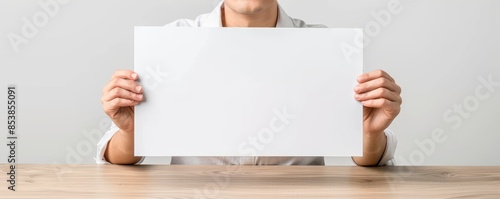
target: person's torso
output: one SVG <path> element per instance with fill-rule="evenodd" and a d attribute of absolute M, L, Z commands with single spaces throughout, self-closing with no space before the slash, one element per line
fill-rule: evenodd
<path fill-rule="evenodd" d="M 172 157 L 171 164 L 176 165 L 324 165 L 324 157 Z M 169 27 L 222 27 L 221 18 L 221 7 L 224 3 L 220 3 L 211 13 L 200 15 L 195 20 L 183 19 L 177 20 L 165 26 Z M 277 27 L 282 28 L 324 28 L 327 26 L 319 25 L 310 25 L 301 20 L 292 18 L 288 16 L 280 6 L 279 8 L 279 14 L 276 28 Z"/>

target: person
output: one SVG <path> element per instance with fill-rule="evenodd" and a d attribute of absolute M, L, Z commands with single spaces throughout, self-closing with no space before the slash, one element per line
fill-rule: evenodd
<path fill-rule="evenodd" d="M 363 105 L 363 157 L 351 157 L 358 166 L 380 166 L 390 164 L 396 148 L 396 140 L 393 134 L 386 129 L 399 113 L 402 100 L 400 96 L 401 89 L 390 75 L 380 69 L 360 75 L 356 80 L 360 83 L 354 88 L 353 97 Z M 98 164 L 110 163 L 115 164 L 135 164 L 142 161 L 143 157 L 134 157 L 134 106 L 139 104 L 143 99 L 143 87 L 137 83 L 138 75 L 132 71 L 126 70 L 118 70 L 113 75 L 110 82 L 103 88 L 102 103 L 104 111 L 113 121 L 111 127 L 98 144 L 98 148 L 96 160 Z M 211 13 L 202 15 L 193 20 L 180 19 L 167 25 L 175 27 L 264 27 L 321 28 L 326 26 L 318 25 L 310 25 L 301 20 L 289 17 L 281 7 L 276 0 L 224 0 Z M 242 164 L 265 165 L 324 165 L 324 157 L 172 157 L 171 164 Z"/>

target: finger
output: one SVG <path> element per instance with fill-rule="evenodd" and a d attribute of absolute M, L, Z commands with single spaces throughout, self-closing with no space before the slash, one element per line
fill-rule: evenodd
<path fill-rule="evenodd" d="M 385 78 L 378 78 L 373 80 L 362 83 L 358 85 L 354 88 L 354 91 L 359 94 L 374 90 L 378 88 L 385 88 L 398 94 L 402 93 L 401 92 L 401 89 L 396 83 Z"/>
<path fill-rule="evenodd" d="M 355 94 L 354 98 L 359 101 L 363 101 L 377 99 L 381 98 L 385 99 L 398 103 L 402 101 L 400 96 L 394 92 L 391 91 L 385 88 L 380 88 L 361 94 Z"/>
<path fill-rule="evenodd" d="M 117 87 L 120 88 L 125 89 L 131 92 L 137 93 L 138 94 L 142 93 L 143 89 L 140 85 L 139 85 L 133 80 L 124 79 L 120 78 L 114 78 L 104 87 L 103 91 L 103 95 L 106 95 L 106 93 Z"/>
<path fill-rule="evenodd" d="M 119 98 L 115 98 L 110 101 L 103 103 L 103 108 L 106 114 L 111 115 L 113 115 L 119 108 L 124 107 L 128 107 L 137 105 L 140 102 L 134 100 Z"/>
<path fill-rule="evenodd" d="M 111 79 L 120 78 L 124 79 L 137 80 L 138 76 L 138 74 L 131 70 L 116 70 Z"/>
<path fill-rule="evenodd" d="M 396 103 L 386 99 L 380 98 L 379 99 L 375 99 L 363 101 L 361 102 L 363 106 L 373 108 L 386 108 L 392 110 L 397 110 L 400 108 L 399 104 Z"/>
<path fill-rule="evenodd" d="M 383 77 L 393 82 L 395 82 L 395 81 L 389 74 L 382 70 L 377 70 L 370 72 L 360 75 L 357 79 L 357 80 L 359 83 L 363 83 L 368 81 Z"/>
<path fill-rule="evenodd" d="M 116 98 L 120 98 L 132 100 L 137 101 L 142 101 L 143 97 L 143 94 L 138 94 L 125 89 L 119 87 L 115 87 L 115 88 L 105 94 L 102 98 L 103 103 L 106 102 L 110 101 Z"/>

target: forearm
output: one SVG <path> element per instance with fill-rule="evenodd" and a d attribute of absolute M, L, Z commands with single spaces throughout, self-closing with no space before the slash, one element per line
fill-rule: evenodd
<path fill-rule="evenodd" d="M 134 134 L 129 132 L 125 132 L 120 130 L 116 132 L 109 142 L 104 155 L 107 161 L 113 164 L 134 164 L 140 161 L 141 157 L 134 157 Z"/>
<path fill-rule="evenodd" d="M 361 166 L 377 166 L 378 161 L 381 159 L 387 144 L 387 138 L 384 132 L 380 132 L 382 133 L 364 133 L 363 138 L 363 156 L 361 157 L 353 157 L 354 162 L 358 165 Z"/>

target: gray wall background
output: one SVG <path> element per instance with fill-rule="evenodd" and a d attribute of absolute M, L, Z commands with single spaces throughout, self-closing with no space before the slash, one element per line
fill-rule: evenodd
<path fill-rule="evenodd" d="M 488 98 L 476 94 L 476 87 L 483 85 L 479 79 L 491 77 L 495 82 L 500 82 L 500 1 L 490 0 L 363 0 L 281 0 L 281 4 L 291 17 L 300 18 L 310 23 L 319 23 L 334 27 L 368 27 L 370 41 L 365 47 L 365 70 L 383 69 L 389 72 L 402 87 L 404 102 L 400 116 L 395 120 L 391 128 L 398 138 L 397 163 L 403 165 L 500 165 L 500 86 L 481 90 L 480 94 L 489 93 Z M 194 18 L 200 14 L 210 12 L 219 1 L 179 0 L 64 0 L 0 0 L 0 84 L 4 87 L 0 96 L 0 121 L 6 121 L 6 84 L 17 84 L 19 92 L 19 147 L 18 156 L 20 163 L 61 164 L 94 164 L 95 144 L 107 129 L 110 122 L 102 111 L 100 103 L 101 90 L 116 69 L 133 69 L 133 26 L 163 25 L 179 18 Z M 22 35 L 23 17 L 33 22 L 33 16 L 39 16 L 38 31 L 15 51 L 8 38 L 9 33 Z M 373 14 L 386 11 L 390 2 L 400 2 L 401 12 L 391 15 L 391 21 L 381 24 Z M 45 12 L 39 3 L 56 2 L 59 8 L 56 12 L 46 14 L 46 21 L 40 12 Z M 348 158 L 328 158 L 327 163 L 331 165 L 353 165 Z M 0 122 L 0 143 L 6 143 L 6 122 Z M 3 144 L 0 151 L 0 163 L 6 163 L 7 147 Z M 148 158 L 147 163 L 169 163 L 169 158 Z M 457 105 L 466 106 L 462 115 L 452 112 Z M 432 139 L 434 131 L 443 133 L 445 140 Z M 445 113 L 453 117 L 453 121 L 444 120 Z"/>

